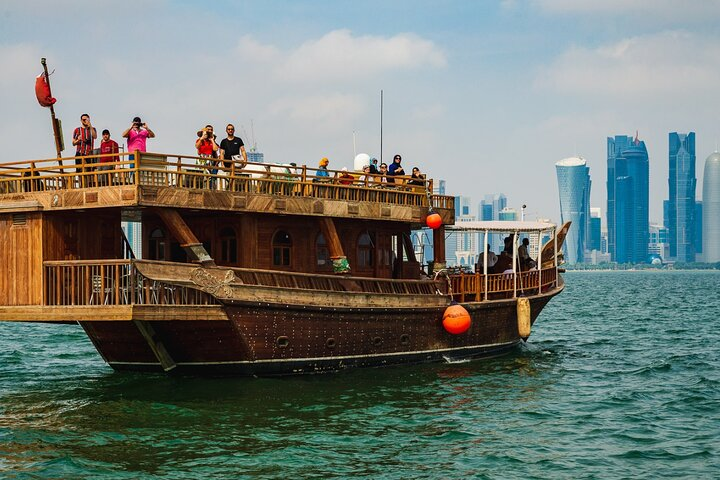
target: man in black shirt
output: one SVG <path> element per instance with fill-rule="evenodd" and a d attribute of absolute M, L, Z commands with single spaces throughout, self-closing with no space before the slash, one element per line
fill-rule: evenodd
<path fill-rule="evenodd" d="M 219 175 L 223 175 L 228 176 L 233 162 L 237 162 L 240 164 L 235 166 L 238 170 L 244 168 L 247 163 L 247 154 L 242 139 L 234 136 L 235 128 L 231 123 L 226 126 L 227 138 L 223 139 L 220 144 L 220 154 L 219 156 L 222 161 L 224 169 L 220 169 Z"/>

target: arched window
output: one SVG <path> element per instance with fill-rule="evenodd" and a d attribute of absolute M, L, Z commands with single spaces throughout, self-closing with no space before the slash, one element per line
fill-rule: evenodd
<path fill-rule="evenodd" d="M 358 267 L 361 268 L 370 268 L 374 266 L 374 261 L 375 257 L 374 252 L 374 244 L 369 233 L 365 232 L 358 237 L 357 249 Z"/>
<path fill-rule="evenodd" d="M 165 260 L 165 248 L 166 242 L 165 233 L 160 228 L 156 228 L 151 232 L 149 242 L 149 252 L 148 258 L 154 260 Z"/>
<path fill-rule="evenodd" d="M 272 250 L 273 266 L 289 267 L 291 264 L 291 258 L 292 240 L 289 234 L 286 231 L 280 230 L 274 234 L 272 241 Z"/>
<path fill-rule="evenodd" d="M 220 261 L 225 263 L 236 264 L 237 262 L 237 239 L 235 231 L 230 227 L 220 230 Z"/>
<path fill-rule="evenodd" d="M 316 265 L 318 270 L 330 270 L 332 266 L 330 258 L 330 254 L 326 239 L 322 233 L 319 233 L 316 238 L 315 246 L 316 256 Z"/>

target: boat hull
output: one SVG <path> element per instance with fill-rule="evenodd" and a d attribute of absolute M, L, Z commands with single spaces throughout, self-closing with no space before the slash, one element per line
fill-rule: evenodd
<path fill-rule="evenodd" d="M 472 318 L 471 328 L 459 336 L 446 332 L 441 324 L 444 307 L 414 308 L 356 308 L 234 301 L 225 304 L 228 321 L 150 321 L 155 339 L 160 342 L 174 363 L 171 373 L 192 372 L 260 376 L 316 373 L 358 367 L 370 367 L 461 360 L 500 355 L 516 347 L 522 340 L 518 333 L 516 299 L 463 303 Z M 163 367 L 146 340 L 132 322 L 82 322 L 84 329 L 108 364 L 117 370 L 162 371 Z M 562 287 L 530 298 L 532 323 L 550 299 L 561 291 Z"/>

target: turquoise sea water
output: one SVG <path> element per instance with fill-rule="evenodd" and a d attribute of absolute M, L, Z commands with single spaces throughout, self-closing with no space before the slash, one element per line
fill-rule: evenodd
<path fill-rule="evenodd" d="M 267 379 L 201 378 L 115 373 L 105 365 L 79 327 L 70 325 L 0 324 L 0 477 L 17 478 L 518 478 L 720 478 L 720 355 L 716 346 L 720 323 L 720 272 L 573 272 L 566 274 L 567 289 L 544 310 L 527 345 L 504 357 L 468 363 L 362 370 L 298 378 Z"/>

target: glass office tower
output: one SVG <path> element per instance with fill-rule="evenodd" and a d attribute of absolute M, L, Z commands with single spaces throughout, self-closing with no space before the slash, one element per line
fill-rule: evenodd
<path fill-rule="evenodd" d="M 644 141 L 640 141 L 636 135 L 635 139 L 625 136 L 618 136 L 608 139 L 608 180 L 607 184 L 608 200 L 607 220 L 608 230 L 608 248 L 611 255 L 611 260 L 620 263 L 639 263 L 647 261 L 649 230 L 649 163 L 647 150 Z"/>
<path fill-rule="evenodd" d="M 703 181 L 702 216 L 703 236 L 703 260 L 706 262 L 720 262 L 720 153 L 716 152 L 707 157 L 704 168 Z"/>
<path fill-rule="evenodd" d="M 589 237 L 589 227 L 590 209 L 589 205 L 591 184 L 589 170 L 584 159 L 577 157 L 562 160 L 556 163 L 556 169 L 560 203 L 561 223 L 572 222 L 563 247 L 565 259 L 569 264 L 581 263 L 585 261 L 584 254 L 586 247 L 586 242 Z"/>
<path fill-rule="evenodd" d="M 670 234 L 670 257 L 680 262 L 691 262 L 695 261 L 696 246 L 695 241 L 696 180 L 695 169 L 696 158 L 695 153 L 695 133 L 682 134 L 672 131 L 669 135 L 669 175 L 668 179 L 669 195 L 668 210 L 667 214 L 668 220 L 667 226 Z"/>

